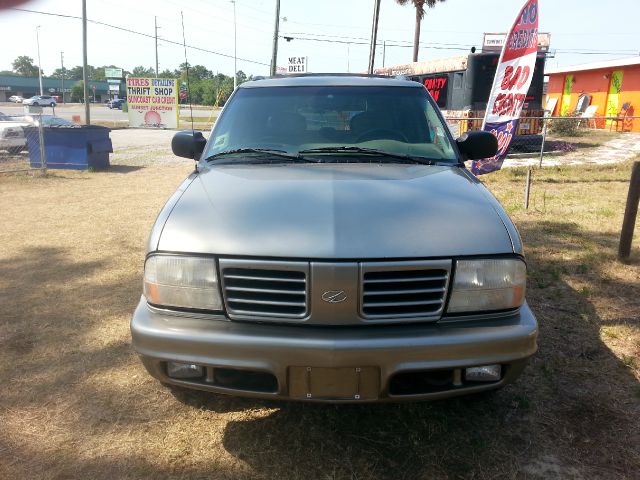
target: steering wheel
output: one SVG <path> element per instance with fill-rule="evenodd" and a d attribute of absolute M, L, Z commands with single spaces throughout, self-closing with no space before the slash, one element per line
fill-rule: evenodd
<path fill-rule="evenodd" d="M 383 139 L 398 140 L 409 144 L 408 140 L 404 134 L 398 131 L 390 129 L 384 128 L 375 128 L 367 130 L 359 135 L 356 140 L 356 144 L 368 140 Z"/>

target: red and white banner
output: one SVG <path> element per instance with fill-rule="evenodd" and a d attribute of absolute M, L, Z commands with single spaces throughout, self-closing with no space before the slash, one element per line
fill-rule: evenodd
<path fill-rule="evenodd" d="M 472 162 L 472 171 L 475 175 L 479 175 L 492 172 L 500 169 L 506 155 L 508 148 L 517 128 L 517 123 L 530 86 L 535 66 L 538 49 L 538 21 L 539 15 L 538 0 L 528 0 L 520 12 L 516 21 L 509 32 L 505 43 L 503 47 L 487 106 L 482 130 L 491 132 L 498 138 L 498 153 L 493 157 Z"/>

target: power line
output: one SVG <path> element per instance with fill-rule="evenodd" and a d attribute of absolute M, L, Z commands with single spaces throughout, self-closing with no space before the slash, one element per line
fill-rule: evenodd
<path fill-rule="evenodd" d="M 279 37 L 288 41 L 292 40 L 309 41 L 331 43 L 355 45 L 369 45 L 370 42 L 346 40 L 338 40 L 318 38 L 310 38 L 288 35 L 280 35 Z M 470 49 L 465 46 L 454 47 L 440 46 L 436 45 L 432 46 L 421 45 L 420 48 L 425 49 L 448 50 L 466 51 Z M 387 40 L 384 42 L 375 42 L 379 45 L 383 45 L 385 42 L 387 47 L 413 48 L 412 44 L 408 45 L 404 44 L 393 43 Z"/>
<path fill-rule="evenodd" d="M 307 36 L 302 37 L 297 35 L 304 35 L 302 34 L 283 34 L 279 36 L 289 41 L 294 40 L 321 42 L 339 44 L 364 45 L 368 45 L 370 42 L 360 41 L 365 39 L 359 37 L 343 37 L 337 36 L 334 38 L 314 38 Z M 577 49 L 554 49 L 554 53 L 561 53 L 579 55 L 635 55 L 639 54 L 638 50 L 599 50 Z M 468 44 L 459 44 L 435 43 L 425 44 L 421 42 L 419 48 L 426 49 L 467 51 L 472 46 Z M 397 40 L 385 40 L 386 47 L 412 48 L 412 42 Z M 313 34 L 303 34 L 306 35 L 314 35 L 326 37 L 333 37 L 329 35 Z M 399 44 L 399 42 L 405 42 L 411 44 Z M 347 40 L 352 38 L 355 40 Z M 380 41 L 376 43 L 382 44 Z"/>
<path fill-rule="evenodd" d="M 88 22 L 99 25 L 115 29 L 129 33 L 153 39 L 155 39 L 155 35 L 148 34 L 141 32 L 95 20 L 86 19 Z M 53 13 L 20 8 L 12 8 L 12 10 L 57 17 L 82 20 L 82 17 L 72 15 Z M 226 54 L 206 49 L 192 45 L 185 45 L 188 48 L 228 58 L 233 59 L 234 55 Z M 237 59 L 247 62 L 264 66 L 269 66 L 269 64 L 245 58 L 237 57 Z M 171 40 L 164 38 L 160 38 L 164 42 L 180 46 L 184 45 L 180 42 Z"/>
<path fill-rule="evenodd" d="M 361 37 L 354 37 L 338 35 L 297 32 L 290 33 L 283 33 L 283 36 L 288 36 L 293 38 L 297 35 L 301 35 L 305 37 L 326 37 L 332 39 L 336 39 L 361 40 L 368 44 L 369 44 L 370 40 L 369 38 Z M 424 47 L 439 46 L 450 46 L 470 48 L 475 44 L 455 43 L 429 42 L 430 43 L 420 42 L 420 46 Z M 393 45 L 397 43 L 403 43 L 413 45 L 413 41 L 383 38 L 383 41 L 387 43 L 387 46 L 402 46 L 400 45 Z M 382 44 L 382 42 L 378 40 L 378 44 Z M 357 43 L 355 42 L 346 42 L 349 43 Z"/>

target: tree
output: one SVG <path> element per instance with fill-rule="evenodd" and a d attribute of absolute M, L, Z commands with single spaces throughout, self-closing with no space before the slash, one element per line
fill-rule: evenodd
<path fill-rule="evenodd" d="M 12 63 L 13 70 L 17 75 L 31 77 L 38 76 L 39 74 L 38 66 L 34 65 L 32 57 L 27 56 L 18 56 Z"/>
<path fill-rule="evenodd" d="M 71 101 L 74 102 L 83 102 L 84 94 L 84 84 L 82 80 L 81 80 L 74 85 L 71 90 Z"/>
<path fill-rule="evenodd" d="M 420 31 L 421 21 L 424 17 L 425 13 L 425 7 L 433 8 L 439 2 L 443 2 L 446 0 L 396 0 L 397 3 L 401 5 L 413 4 L 416 10 L 414 37 L 413 62 L 418 62 L 418 53 L 420 38 Z"/>
<path fill-rule="evenodd" d="M 82 66 L 77 66 L 68 70 L 69 76 L 70 79 L 79 80 L 83 79 L 83 71 Z"/>
<path fill-rule="evenodd" d="M 99 67 L 95 68 L 90 77 L 92 80 L 101 81 L 106 81 L 105 68 L 106 67 Z"/>
<path fill-rule="evenodd" d="M 164 69 L 166 70 L 160 71 L 158 77 L 161 78 L 175 78 L 179 76 L 180 75 L 176 75 L 175 72 L 168 69 Z"/>
<path fill-rule="evenodd" d="M 53 71 L 49 78 L 62 79 L 64 74 L 64 79 L 71 79 L 71 73 L 69 69 L 65 68 L 58 68 Z"/>
<path fill-rule="evenodd" d="M 142 66 L 135 66 L 131 73 L 131 76 L 136 77 L 155 77 L 155 69 L 150 67 L 146 68 Z"/>
<path fill-rule="evenodd" d="M 241 70 L 238 70 L 236 74 L 237 83 L 240 84 L 245 82 L 249 80 L 249 79 L 245 73 Z"/>
<path fill-rule="evenodd" d="M 213 73 L 205 67 L 201 65 L 189 66 L 189 75 L 191 80 L 204 80 L 213 78 Z"/>

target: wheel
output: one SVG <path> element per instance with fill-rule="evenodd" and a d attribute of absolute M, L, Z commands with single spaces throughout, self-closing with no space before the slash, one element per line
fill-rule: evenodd
<path fill-rule="evenodd" d="M 383 128 L 378 128 L 374 129 L 371 129 L 364 132 L 357 137 L 356 143 L 358 143 L 369 140 L 382 139 L 392 139 L 399 140 L 403 142 L 408 143 L 408 139 L 401 132 L 389 129 Z M 390 138 L 384 138 L 386 137 L 392 137 Z"/>
<path fill-rule="evenodd" d="M 13 155 L 19 154 L 24 148 L 25 147 L 11 147 L 7 149 L 8 152 Z"/>

